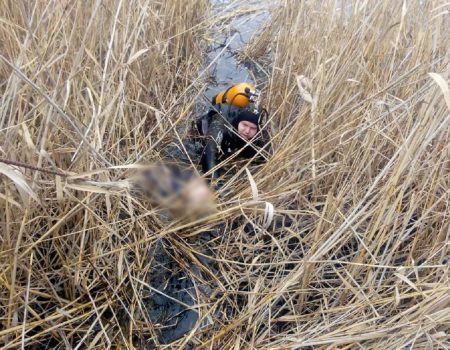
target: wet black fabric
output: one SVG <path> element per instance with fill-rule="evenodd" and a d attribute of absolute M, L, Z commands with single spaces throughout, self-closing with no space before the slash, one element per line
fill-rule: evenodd
<path fill-rule="evenodd" d="M 239 157 L 248 158 L 252 158 L 257 154 L 258 148 L 263 147 L 266 142 L 260 135 L 248 143 L 239 136 L 234 126 L 239 119 L 239 115 L 242 111 L 242 109 L 232 107 L 224 106 L 221 113 L 217 111 L 211 111 L 201 117 L 197 123 L 197 127 L 199 132 L 203 137 L 204 148 L 201 159 L 202 168 L 205 173 L 212 169 L 221 162 L 237 152 L 239 152 Z M 217 169 L 211 174 L 212 178 L 216 178 L 220 176 L 221 170 Z M 208 126 L 205 128 L 205 123 Z"/>

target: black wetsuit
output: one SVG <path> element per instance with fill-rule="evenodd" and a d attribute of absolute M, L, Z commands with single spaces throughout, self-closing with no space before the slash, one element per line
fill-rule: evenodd
<path fill-rule="evenodd" d="M 211 110 L 197 121 L 197 127 L 199 131 L 204 137 L 204 148 L 201 159 L 202 168 L 205 173 L 209 171 L 222 161 L 239 151 L 239 157 L 252 158 L 257 154 L 259 149 L 267 143 L 267 137 L 261 136 L 261 133 L 248 143 L 238 135 L 235 123 L 237 116 L 242 109 L 227 105 L 220 105 L 215 107 L 218 110 Z M 220 176 L 220 168 L 213 172 L 212 177 L 216 178 Z"/>

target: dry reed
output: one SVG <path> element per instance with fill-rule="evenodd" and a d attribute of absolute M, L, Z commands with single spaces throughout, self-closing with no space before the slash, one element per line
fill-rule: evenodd
<path fill-rule="evenodd" d="M 274 155 L 253 177 L 261 199 L 275 205 L 275 215 L 288 218 L 281 227 L 269 230 L 259 227 L 257 236 L 253 236 L 237 231 L 230 233 L 223 249 L 218 248 L 224 272 L 230 297 L 235 298 L 236 312 L 208 343 L 223 348 L 270 349 L 329 348 L 397 349 L 404 348 L 449 348 L 450 310 L 449 255 L 450 232 L 449 187 L 450 94 L 448 89 L 450 48 L 448 4 L 440 1 L 305 1 L 285 0 L 278 10 L 272 12 L 272 21 L 244 52 L 259 61 L 270 74 L 264 88 L 265 101 L 272 116 L 269 125 L 273 138 Z M 251 197 L 251 191 L 240 184 L 238 194 L 229 199 L 242 201 Z"/>
<path fill-rule="evenodd" d="M 129 165 L 159 159 L 158 151 L 171 139 L 176 125 L 187 120 L 198 88 L 202 89 L 197 75 L 202 56 L 209 4 L 207 0 L 157 2 L 147 1 L 4 1 L 0 7 L 0 145 L 0 157 L 23 162 L 69 176 L 62 176 L 1 164 L 0 199 L 0 272 L 0 348 L 104 348 L 121 345 L 130 348 L 132 343 L 151 344 L 156 331 L 143 311 L 142 295 L 150 292 L 142 283 L 151 272 L 150 266 L 152 243 L 167 234 L 156 210 L 149 208 L 131 195 L 125 176 Z"/>
<path fill-rule="evenodd" d="M 202 42 L 214 18 L 205 20 L 207 1 L 127 2 L 110 0 L 93 2 L 41 2 L 11 1 L 0 9 L 2 105 L 0 110 L 1 156 L 68 173 L 68 178 L 10 167 L 0 169 L 3 174 L 0 193 L 1 257 L 0 291 L 1 345 L 7 348 L 27 347 L 90 348 L 135 348 L 256 349 L 338 348 L 347 349 L 449 348 L 450 315 L 449 252 L 449 121 L 450 115 L 448 5 L 439 1 L 284 1 L 272 13 L 270 23 L 244 52 L 270 73 L 262 91 L 271 116 L 267 127 L 272 135 L 273 154 L 262 167 L 239 167 L 220 191 L 223 200 L 218 212 L 203 220 L 162 222 L 157 209 L 130 195 L 124 171 L 139 161 L 159 158 L 157 151 L 176 131 L 175 126 L 187 118 L 200 85 L 198 71 Z M 195 286 L 197 304 L 193 307 L 200 316 L 192 330 L 171 345 L 159 344 L 158 335 L 162 325 L 150 321 L 144 300 L 156 289 L 148 282 L 154 268 L 152 253 L 158 242 L 163 244 Z M 205 231 L 213 232 L 209 240 L 202 239 Z M 215 20 L 230 18 L 222 13 Z"/>

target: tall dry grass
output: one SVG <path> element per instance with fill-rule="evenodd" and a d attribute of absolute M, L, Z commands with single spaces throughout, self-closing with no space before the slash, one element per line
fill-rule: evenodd
<path fill-rule="evenodd" d="M 265 101 L 271 114 L 269 127 L 273 135 L 274 155 L 254 177 L 260 200 L 272 202 L 276 214 L 288 218 L 282 228 L 265 230 L 260 225 L 254 237 L 239 230 L 232 232 L 218 250 L 229 298 L 235 300 L 235 314 L 226 320 L 208 344 L 227 349 L 293 349 L 301 348 L 396 349 L 449 349 L 450 309 L 449 257 L 450 229 L 450 177 L 449 158 L 450 126 L 449 59 L 450 55 L 449 5 L 441 1 L 286 1 L 272 15 L 272 20 L 260 37 L 256 38 L 245 53 L 267 63 L 268 80 L 264 88 Z M 242 193 L 232 199 L 251 198 L 251 191 L 241 184 Z"/>
<path fill-rule="evenodd" d="M 0 335 L 4 347 L 109 348 L 170 348 L 157 342 L 161 325 L 149 320 L 145 299 L 155 291 L 148 279 L 154 273 L 153 254 L 160 241 L 195 285 L 199 319 L 192 330 L 169 347 L 177 350 L 190 344 L 196 349 L 277 349 L 316 348 L 383 349 L 448 347 L 450 289 L 448 261 L 449 229 L 449 66 L 448 6 L 444 2 L 344 1 L 345 11 L 339 10 L 337 1 L 284 1 L 271 13 L 272 21 L 244 52 L 261 62 L 268 73 L 264 102 L 271 113 L 268 127 L 272 135 L 273 154 L 262 167 L 238 168 L 219 191 L 222 198 L 219 212 L 197 222 L 162 222 L 157 210 L 129 193 L 123 167 L 158 157 L 158 149 L 178 132 L 173 126 L 185 120 L 195 99 L 202 38 L 212 19 L 203 22 L 207 1 L 105 1 L 92 2 L 90 8 L 83 2 L 11 2 L 1 8 L 1 156 L 72 174 L 67 178 L 24 169 L 2 168 L 0 199 L 1 246 Z M 230 19 L 234 14 L 218 13 L 217 18 Z M 203 236 L 204 231 L 212 231 L 210 240 Z"/>
<path fill-rule="evenodd" d="M 198 77 L 202 56 L 209 4 L 207 0 L 177 1 L 120 0 L 92 1 L 7 1 L 0 5 L 0 157 L 77 176 L 69 178 L 1 164 L 0 173 L 0 348 L 104 348 L 120 345 L 130 348 L 133 343 L 151 344 L 156 332 L 143 309 L 142 295 L 150 292 L 140 281 L 147 281 L 152 243 L 165 235 L 158 214 L 130 195 L 122 166 L 159 159 L 160 149 L 174 137 L 175 126 L 186 121 L 195 100 L 196 88 L 201 88 Z"/>

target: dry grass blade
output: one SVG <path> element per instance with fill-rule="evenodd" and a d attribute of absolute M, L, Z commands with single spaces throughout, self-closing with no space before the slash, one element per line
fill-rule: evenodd
<path fill-rule="evenodd" d="M 27 182 L 23 174 L 9 165 L 0 163 L 0 173 L 7 177 L 13 181 L 22 199 L 24 206 L 28 203 L 30 198 L 34 199 L 35 201 L 40 202 L 37 196 L 30 186 Z"/>

